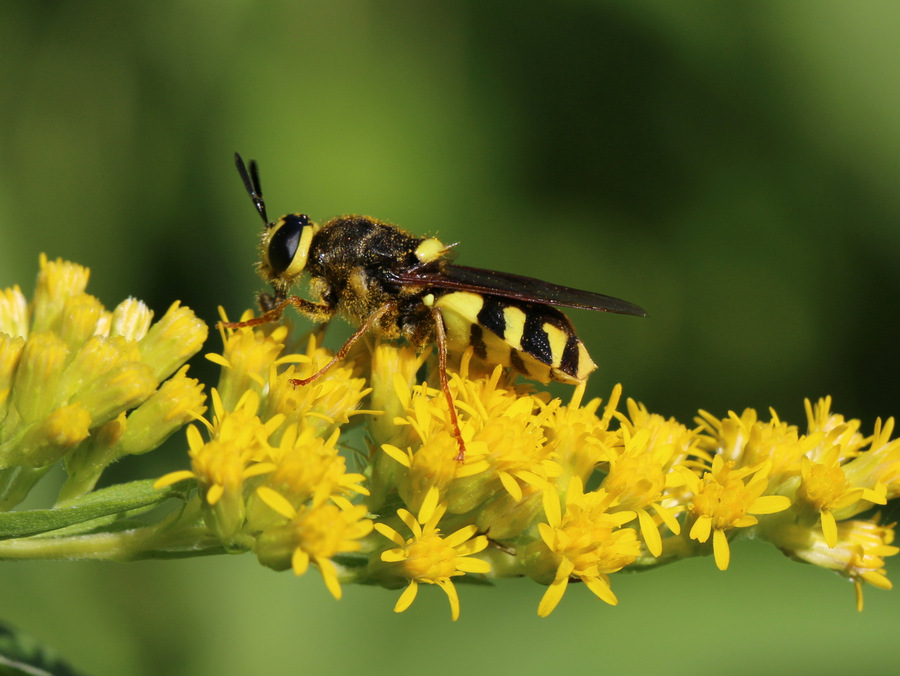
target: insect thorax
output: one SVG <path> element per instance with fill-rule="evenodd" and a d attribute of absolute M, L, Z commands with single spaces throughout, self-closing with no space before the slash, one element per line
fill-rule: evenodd
<path fill-rule="evenodd" d="M 389 276 L 391 272 L 406 272 L 422 265 L 415 251 L 424 238 L 415 237 L 395 226 L 367 217 L 353 215 L 337 217 L 324 224 L 312 243 L 307 269 L 311 277 L 310 286 L 312 294 L 334 308 L 335 312 L 357 325 L 385 303 L 394 302 L 398 311 L 386 314 L 380 323 L 382 333 L 387 337 L 395 338 L 403 336 L 416 343 L 427 339 L 422 334 L 430 334 L 433 328 L 428 309 L 420 299 L 426 292 L 424 288 L 390 283 Z"/>

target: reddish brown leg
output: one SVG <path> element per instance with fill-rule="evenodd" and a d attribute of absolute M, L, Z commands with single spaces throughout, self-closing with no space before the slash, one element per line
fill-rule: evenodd
<path fill-rule="evenodd" d="M 274 307 L 258 317 L 239 322 L 218 322 L 218 328 L 234 329 L 257 326 L 277 321 L 287 306 L 291 305 L 295 307 L 297 311 L 315 322 L 321 322 L 331 318 L 335 312 L 327 305 L 312 302 L 297 296 L 290 296 L 280 302 Z"/>
<path fill-rule="evenodd" d="M 447 364 L 447 350 L 445 329 L 442 316 L 439 309 L 433 307 L 431 311 L 435 325 L 436 339 L 438 350 L 438 358 L 440 385 L 446 399 L 453 431 L 458 445 L 458 453 L 455 459 L 460 463 L 464 463 L 466 452 L 466 447 L 460 431 L 455 405 L 449 386 L 446 368 Z"/>
<path fill-rule="evenodd" d="M 304 386 L 309 384 L 315 381 L 336 364 L 346 358 L 347 355 L 352 347 L 366 332 L 372 328 L 375 324 L 383 315 L 394 307 L 394 304 L 389 302 L 381 306 L 371 315 L 364 322 L 350 337 L 327 364 L 311 376 L 304 379 L 290 379 L 291 385 L 295 387 Z"/>

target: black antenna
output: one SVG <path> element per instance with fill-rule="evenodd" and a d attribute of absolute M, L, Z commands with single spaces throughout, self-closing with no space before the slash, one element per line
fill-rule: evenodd
<path fill-rule="evenodd" d="M 248 171 L 240 154 L 235 152 L 235 163 L 238 171 L 243 181 L 246 190 L 251 197 L 258 212 L 267 226 L 269 225 L 269 221 L 267 217 L 265 203 L 262 196 L 262 192 L 259 178 L 257 165 L 255 161 L 251 160 L 248 173 Z"/>

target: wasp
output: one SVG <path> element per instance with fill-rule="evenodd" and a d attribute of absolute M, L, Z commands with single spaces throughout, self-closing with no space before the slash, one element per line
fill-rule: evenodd
<path fill-rule="evenodd" d="M 256 163 L 251 161 L 248 169 L 240 155 L 235 153 L 235 164 L 246 189 L 264 223 L 258 271 L 274 292 L 259 295 L 263 315 L 243 322 L 220 322 L 224 328 L 247 327 L 277 321 L 288 305 L 318 324 L 340 315 L 358 328 L 324 367 L 307 379 L 291 379 L 294 386 L 308 385 L 345 357 L 355 342 L 370 330 L 388 339 L 406 339 L 419 351 L 436 342 L 440 385 L 448 404 L 452 428 L 458 445 L 457 461 L 464 461 L 465 448 L 447 375 L 447 352 L 459 353 L 471 346 L 476 357 L 488 364 L 500 364 L 536 381 L 581 384 L 596 367 L 567 317 L 557 307 L 573 308 L 645 316 L 644 310 L 634 304 L 598 293 L 574 289 L 522 276 L 452 264 L 451 248 L 434 237 L 417 237 L 396 226 L 373 218 L 357 215 L 338 216 L 320 225 L 301 213 L 287 214 L 271 222 L 267 215 Z M 306 274 L 313 300 L 290 294 L 290 289 Z"/>

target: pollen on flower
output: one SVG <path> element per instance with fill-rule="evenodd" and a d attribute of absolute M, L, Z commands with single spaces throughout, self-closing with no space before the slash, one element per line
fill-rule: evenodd
<path fill-rule="evenodd" d="M 616 408 L 621 397 L 621 386 L 617 385 L 613 390 L 601 416 L 597 414 L 602 400 L 594 399 L 584 405 L 580 405 L 581 396 L 575 395 L 569 405 L 554 407 L 546 427 L 547 443 L 553 454 L 553 459 L 562 468 L 562 472 L 554 482 L 564 488 L 572 475 L 580 477 L 583 483 L 588 483 L 598 467 L 603 467 L 617 456 L 623 444 L 621 430 L 612 427 L 617 415 Z"/>
<path fill-rule="evenodd" d="M 610 461 L 608 473 L 601 486 L 614 500 L 614 512 L 622 509 L 634 511 L 638 515 L 642 536 L 651 554 L 658 557 L 662 552 L 662 543 L 658 528 L 650 512 L 656 513 L 674 535 L 680 534 L 680 525 L 676 518 L 679 507 L 667 507 L 662 504 L 665 489 L 674 483 L 666 478 L 675 475 L 666 471 L 671 469 L 673 456 L 682 449 L 662 438 L 653 443 L 653 436 L 648 428 L 643 427 L 634 435 L 624 430 L 625 445 L 620 454 Z"/>
<path fill-rule="evenodd" d="M 705 433 L 700 437 L 701 448 L 717 455 L 724 460 L 730 460 L 738 467 L 747 467 L 766 462 L 770 465 L 769 478 L 775 485 L 799 474 L 801 458 L 814 447 L 815 440 L 801 437 L 798 428 L 780 420 L 773 410 L 770 422 L 760 421 L 754 409 L 746 409 L 740 417 L 731 411 L 726 419 L 720 420 L 701 410 L 699 421 Z"/>
<path fill-rule="evenodd" d="M 246 510 L 245 483 L 248 479 L 271 470 L 271 465 L 258 461 L 266 441 L 265 426 L 246 409 L 242 408 L 222 416 L 212 439 L 204 441 L 196 427 L 192 425 L 188 429 L 189 452 L 191 460 L 191 474 L 197 479 L 203 499 L 205 520 L 216 535 L 225 541 L 231 541 L 243 530 Z M 163 477 L 155 483 L 158 488 L 186 478 L 182 472 L 177 472 Z"/>
<path fill-rule="evenodd" d="M 487 376 L 469 380 L 455 373 L 450 377 L 450 386 L 459 414 L 460 429 L 466 442 L 467 452 L 465 464 L 457 463 L 451 449 L 455 443 L 445 399 L 440 391 L 424 386 L 414 387 L 408 394 L 400 391 L 399 400 L 406 400 L 405 417 L 396 419 L 401 428 L 393 440 L 407 443 L 407 451 L 392 443 L 382 447 L 389 456 L 409 469 L 401 478 L 398 489 L 410 507 L 418 510 L 425 496 L 433 486 L 438 489 L 450 514 L 469 512 L 490 500 L 499 491 L 505 491 L 517 501 L 521 500 L 526 486 L 542 488 L 550 485 L 549 480 L 560 475 L 563 469 L 554 460 L 554 449 L 546 443 L 545 430 L 558 404 L 549 406 L 537 397 L 500 385 L 501 371 L 499 366 Z M 394 383 L 398 389 L 406 389 L 405 383 Z"/>
<path fill-rule="evenodd" d="M 192 470 L 205 494 L 206 503 L 214 507 L 224 495 L 229 498 L 239 512 L 229 516 L 228 521 L 232 527 L 239 527 L 243 520 L 243 494 L 244 482 L 247 478 L 270 472 L 274 466 L 267 461 L 271 450 L 268 440 L 275 425 L 263 423 L 257 415 L 259 400 L 252 391 L 248 391 L 232 411 L 225 410 L 215 388 L 212 393 L 214 409 L 213 421 L 208 424 L 212 438 L 206 443 L 195 426 L 188 427 L 188 439 Z"/>
<path fill-rule="evenodd" d="M 455 481 L 482 475 L 489 466 L 482 458 L 485 449 L 481 443 L 471 441 L 471 427 L 465 417 L 460 419 L 461 430 L 467 445 L 466 463 L 461 464 L 456 461 L 457 443 L 450 428 L 446 402 L 440 391 L 423 384 L 410 388 L 402 379 L 398 378 L 393 381 L 397 400 L 405 403 L 403 407 L 404 417 L 395 418 L 391 443 L 382 443 L 381 448 L 384 454 L 376 465 L 373 482 L 376 487 L 383 481 L 391 483 L 409 508 L 419 512 L 428 494 L 434 489 L 443 497 Z"/>
<path fill-rule="evenodd" d="M 798 497 L 819 513 L 826 542 L 832 547 L 836 546 L 838 538 L 835 516 L 835 512 L 856 505 L 862 501 L 866 503 L 854 511 L 861 511 L 872 504 L 886 504 L 884 485 L 879 483 L 880 491 L 848 485 L 843 468 L 839 464 L 839 446 L 833 446 L 831 450 L 821 457 L 819 462 L 814 462 L 806 457 L 802 458 L 800 486 L 798 490 Z"/>

